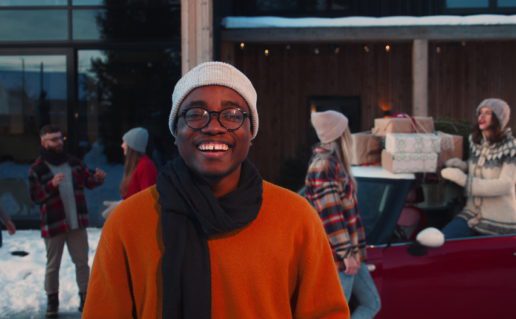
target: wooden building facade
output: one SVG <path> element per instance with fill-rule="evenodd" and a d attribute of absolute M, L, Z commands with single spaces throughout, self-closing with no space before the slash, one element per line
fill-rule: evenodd
<path fill-rule="evenodd" d="M 226 18 L 234 16 L 247 19 L 251 24 L 256 17 L 271 15 L 290 18 L 309 17 L 343 17 L 366 16 L 374 17 L 407 16 L 419 17 L 445 15 L 466 16 L 476 14 L 489 14 L 508 15 L 516 13 L 516 3 L 496 0 L 475 1 L 477 7 L 472 7 L 468 1 L 457 0 L 335 1 L 218 1 L 196 0 L 201 8 L 213 10 L 213 30 L 198 27 L 198 33 L 209 33 L 213 38 L 213 59 L 232 63 L 248 75 L 258 91 L 258 106 L 260 117 L 260 132 L 251 150 L 251 156 L 265 178 L 295 190 L 302 184 L 312 145 L 317 141 L 310 123 L 310 112 L 314 107 L 320 110 L 335 108 L 348 115 L 353 132 L 372 128 L 374 118 L 381 117 L 386 108 L 393 112 L 432 116 L 436 121 L 447 120 L 473 123 L 475 116 L 474 110 L 481 100 L 488 97 L 504 98 L 510 105 L 516 105 L 515 75 L 516 69 L 516 24 L 440 25 L 381 26 L 291 27 L 264 26 L 255 28 L 241 27 L 227 27 Z M 513 117 L 510 124 L 513 128 L 516 122 Z M 211 7 L 203 6 L 207 1 Z"/>

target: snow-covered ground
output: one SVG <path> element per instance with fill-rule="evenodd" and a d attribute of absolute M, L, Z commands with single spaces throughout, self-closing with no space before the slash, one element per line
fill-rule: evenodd
<path fill-rule="evenodd" d="M 327 18 L 306 17 L 304 18 L 290 18 L 269 16 L 257 17 L 225 17 L 222 22 L 223 26 L 228 29 L 249 28 L 313 28 L 336 27 L 378 27 L 401 26 L 449 26 L 453 25 L 457 26 L 484 25 L 512 25 L 516 24 L 516 15 L 481 15 L 459 16 L 444 16 L 425 16 L 421 17 L 405 16 L 371 17 L 365 17 L 357 16 L 349 17 Z"/>
<path fill-rule="evenodd" d="M 44 280 L 46 257 L 44 242 L 40 234 L 40 230 L 19 230 L 12 237 L 2 230 L 3 245 L 0 249 L 0 318 L 18 319 L 37 318 L 43 318 L 46 310 L 46 295 L 44 289 Z M 102 225 L 103 219 L 99 213 L 105 208 L 102 203 L 105 200 L 116 200 L 120 199 L 118 188 L 122 177 L 123 165 L 108 163 L 102 151 L 102 145 L 95 143 L 89 153 L 85 155 L 84 162 L 91 169 L 102 168 L 107 174 L 104 184 L 92 190 L 85 190 L 91 225 Z M 59 294 L 60 304 L 60 318 L 81 318 L 77 308 L 79 304 L 78 288 L 75 279 L 75 268 L 66 248 L 63 254 L 60 272 L 60 290 Z M 30 165 L 10 162 L 0 162 L 0 179 L 10 179 L 24 182 L 28 197 L 28 172 Z M 5 211 L 12 215 L 20 212 L 20 196 L 13 197 L 13 193 L 6 191 L 0 194 L 0 204 Z M 91 266 L 101 231 L 99 228 L 88 228 L 90 266 Z M 39 220 L 38 206 L 33 206 L 29 213 L 25 207 L 22 214 L 29 214 Z M 11 255 L 12 251 L 24 251 L 29 254 L 23 257 Z"/>
<path fill-rule="evenodd" d="M 0 249 L 0 318 L 42 318 L 46 309 L 46 295 L 44 289 L 44 281 L 46 258 L 44 242 L 40 235 L 40 230 L 18 230 L 14 236 L 9 236 L 6 231 L 2 231 L 3 245 Z M 67 251 L 65 248 L 60 271 L 60 290 L 59 294 L 60 306 L 60 318 L 81 318 L 77 308 L 79 304 L 78 289 L 75 279 L 75 268 Z M 90 264 L 91 266 L 101 232 L 100 228 L 89 228 L 88 233 Z M 29 254 L 24 257 L 11 255 L 12 251 L 24 251 Z"/>

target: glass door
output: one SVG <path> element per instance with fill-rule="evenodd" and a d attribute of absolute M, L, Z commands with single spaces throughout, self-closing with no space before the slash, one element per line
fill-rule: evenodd
<path fill-rule="evenodd" d="M 66 52 L 36 52 L 10 51 L 6 52 L 0 51 L 0 205 L 5 211 L 16 219 L 38 214 L 37 210 L 31 202 L 28 190 L 28 172 L 30 164 L 38 157 L 40 148 L 39 131 L 43 125 L 49 124 L 58 125 L 66 136 L 68 129 L 68 79 L 67 64 L 68 58 Z"/>

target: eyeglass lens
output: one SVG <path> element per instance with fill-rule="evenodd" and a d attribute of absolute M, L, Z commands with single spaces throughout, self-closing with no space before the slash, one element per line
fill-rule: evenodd
<path fill-rule="evenodd" d="M 209 124 L 212 114 L 215 114 L 220 124 L 225 128 L 229 130 L 234 130 L 239 128 L 242 124 L 245 118 L 244 113 L 240 110 L 236 108 L 229 108 L 219 112 L 214 111 L 210 112 L 202 108 L 190 108 L 184 113 L 184 117 L 186 122 L 189 127 L 196 129 L 201 129 L 205 127 Z"/>

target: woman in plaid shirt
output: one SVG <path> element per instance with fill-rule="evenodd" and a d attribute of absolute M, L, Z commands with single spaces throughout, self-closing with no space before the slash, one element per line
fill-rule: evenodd
<path fill-rule="evenodd" d="M 351 173 L 350 157 L 351 143 L 351 136 L 348 126 L 348 120 L 342 113 L 332 111 L 312 112 L 311 120 L 320 142 L 314 149 L 305 181 L 305 196 L 318 212 L 324 225 L 333 253 L 345 295 L 348 301 L 352 293 L 358 304 L 352 314 L 352 318 L 372 318 L 380 309 L 380 298 L 377 290 L 365 264 L 366 254 L 365 232 L 359 215 L 356 191 L 356 183 Z"/>

